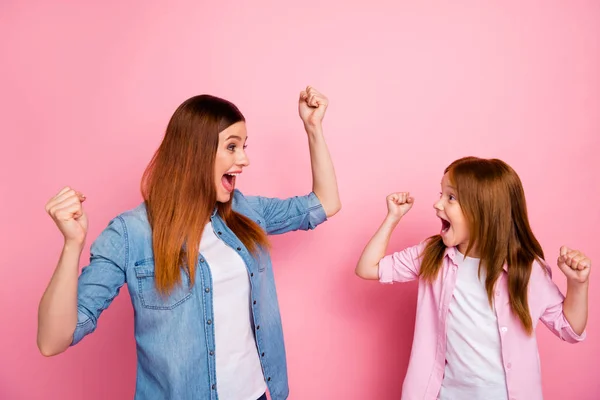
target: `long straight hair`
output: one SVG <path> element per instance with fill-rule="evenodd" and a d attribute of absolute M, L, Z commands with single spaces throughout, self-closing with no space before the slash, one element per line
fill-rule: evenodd
<path fill-rule="evenodd" d="M 169 121 L 163 140 L 144 173 L 141 188 L 152 230 L 152 238 L 155 267 L 155 280 L 158 290 L 167 295 L 181 280 L 181 268 L 187 272 L 193 286 L 201 238 L 205 225 L 209 220 L 217 202 L 214 174 L 214 168 L 220 132 L 238 122 L 244 122 L 245 118 L 236 106 L 229 101 L 208 95 L 200 95 L 188 99 L 179 106 Z M 218 213 L 251 253 L 256 254 L 260 248 L 269 248 L 266 234 L 256 223 L 244 216 L 233 211 L 230 200 L 226 203 L 218 205 Z"/>
<path fill-rule="evenodd" d="M 542 261 L 544 257 L 543 250 L 532 232 L 528 218 L 524 190 L 520 179 L 514 170 L 506 163 L 497 159 L 482 159 L 474 157 L 466 157 L 455 161 L 445 169 L 451 183 L 456 189 L 459 203 L 469 227 L 470 237 L 467 255 L 475 244 L 480 252 L 480 269 L 485 268 L 486 275 L 485 286 L 490 305 L 492 305 L 494 285 L 502 273 L 503 267 L 507 263 L 509 301 L 512 312 L 518 317 L 528 335 L 533 333 L 533 327 L 528 305 L 528 285 L 534 261 Z M 440 235 L 436 235 L 430 238 L 422 254 L 420 277 L 426 281 L 431 282 L 437 278 L 446 248 Z"/>

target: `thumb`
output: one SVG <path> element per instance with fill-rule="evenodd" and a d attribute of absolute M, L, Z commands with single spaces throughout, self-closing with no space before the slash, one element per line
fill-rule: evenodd
<path fill-rule="evenodd" d="M 562 247 L 561 245 L 559 252 L 558 263 L 559 265 L 563 264 L 564 265 L 566 261 L 567 257 L 567 253 L 568 253 L 569 249 L 568 247 L 563 245 Z"/>
<path fill-rule="evenodd" d="M 566 246 L 564 245 L 560 247 L 560 256 L 566 256 L 569 250 L 571 250 Z"/>

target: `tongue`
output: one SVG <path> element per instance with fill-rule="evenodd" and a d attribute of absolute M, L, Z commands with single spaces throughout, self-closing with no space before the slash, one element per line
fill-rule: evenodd
<path fill-rule="evenodd" d="M 233 183 L 233 177 L 227 175 L 223 175 L 222 179 L 222 183 L 224 187 L 227 191 L 232 192 L 234 188 Z"/>

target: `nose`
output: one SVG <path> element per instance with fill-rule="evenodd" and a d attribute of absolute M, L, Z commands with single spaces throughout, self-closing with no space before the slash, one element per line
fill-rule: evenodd
<path fill-rule="evenodd" d="M 237 161 L 237 165 L 242 166 L 240 167 L 245 167 L 249 166 L 250 162 L 245 150 L 241 150 L 240 154 Z"/>
<path fill-rule="evenodd" d="M 443 211 L 442 199 L 437 200 L 439 201 L 434 202 L 433 206 L 435 210 Z"/>

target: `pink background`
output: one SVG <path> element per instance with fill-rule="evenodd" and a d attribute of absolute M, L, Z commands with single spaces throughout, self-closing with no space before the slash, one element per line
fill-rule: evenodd
<path fill-rule="evenodd" d="M 385 194 L 406 189 L 415 195 L 417 203 L 393 240 L 390 251 L 415 243 L 440 229 L 431 206 L 437 195 L 443 167 L 464 154 L 503 158 L 517 170 L 525 185 L 532 225 L 553 265 L 562 243 L 583 249 L 600 268 L 599 232 L 600 164 L 600 4 L 596 1 L 511 3 L 498 1 L 429 2 L 395 1 L 290 3 L 282 1 L 154 2 L 99 2 L 95 5 L 5 0 L 0 6 L 0 136 L 0 255 L 0 399 L 131 399 L 136 379 L 132 311 L 127 293 L 122 293 L 102 317 L 97 332 L 59 357 L 43 358 L 35 345 L 37 304 L 55 266 L 62 239 L 44 210 L 45 201 L 66 184 L 87 194 L 86 208 L 91 220 L 88 246 L 114 215 L 138 204 L 140 176 L 160 140 L 169 117 L 183 100 L 198 93 L 211 93 L 234 101 L 248 117 L 250 167 L 238 183 L 243 192 L 282 197 L 310 191 L 310 173 L 306 139 L 296 110 L 298 92 L 309 83 L 329 96 L 331 104 L 325 122 L 326 134 L 336 166 L 343 205 L 341 213 L 316 231 L 273 238 L 273 253 L 289 361 L 291 399 L 399 399 L 411 346 L 416 297 L 416 284 L 385 286 L 360 280 L 352 274 L 359 253 L 385 214 Z M 600 354 L 600 271 L 592 272 L 588 341 L 575 346 L 562 343 L 541 326 L 539 332 L 545 399 L 600 399 L 600 375 L 597 367 Z M 555 281 L 564 291 L 566 278 L 555 268 Z"/>

